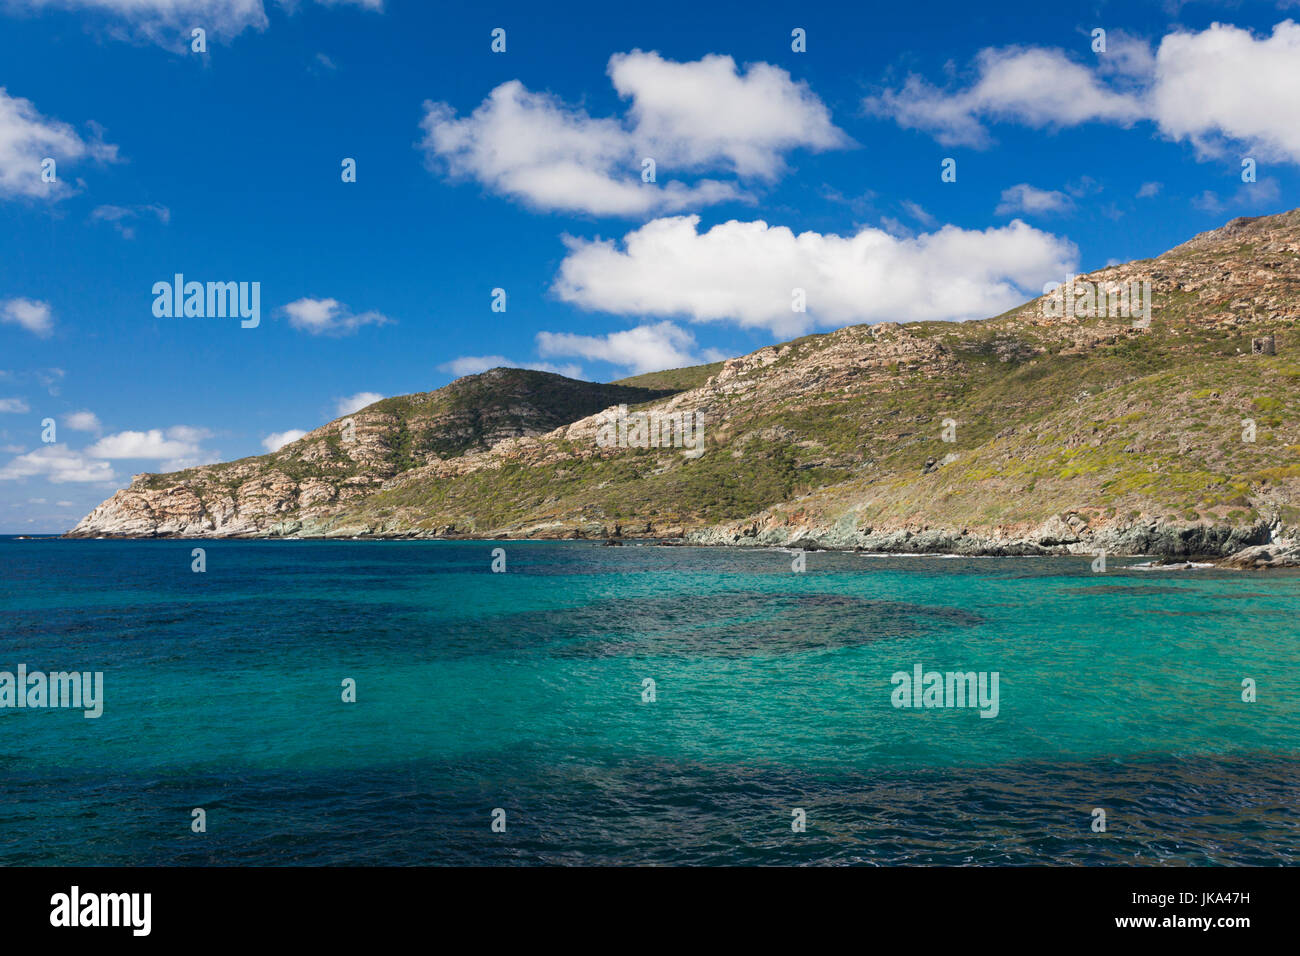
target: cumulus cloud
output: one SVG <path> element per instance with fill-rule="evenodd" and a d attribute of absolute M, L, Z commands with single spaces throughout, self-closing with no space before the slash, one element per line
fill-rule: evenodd
<path fill-rule="evenodd" d="M 1111 91 L 1091 70 L 1074 62 L 1059 50 L 1014 47 L 980 51 L 977 62 L 978 79 L 968 90 L 943 90 L 912 74 L 899 90 L 888 90 L 863 102 L 869 113 L 892 118 L 901 126 L 930 133 L 943 145 L 989 146 L 993 141 L 981 119 L 1014 119 L 1034 127 L 1070 126 L 1097 119 L 1129 124 L 1143 116 L 1140 104 L 1132 94 Z"/>
<path fill-rule="evenodd" d="M 336 400 L 336 415 L 341 416 L 349 415 L 383 399 L 384 395 L 374 392 L 360 392 L 354 395 L 343 397 Z"/>
<path fill-rule="evenodd" d="M 213 433 L 208 429 L 194 426 L 178 425 L 167 429 L 166 434 L 169 439 L 180 440 L 196 444 L 205 439 L 213 437 Z"/>
<path fill-rule="evenodd" d="M 342 336 L 354 333 L 363 326 L 372 324 L 379 325 L 387 324 L 393 321 L 375 310 L 356 314 L 334 298 L 316 299 L 303 297 L 282 307 L 282 312 L 287 316 L 292 327 L 316 335 Z"/>
<path fill-rule="evenodd" d="M 582 378 L 582 368 L 576 364 L 557 365 L 545 362 L 519 362 L 500 355 L 484 355 L 482 356 L 461 356 L 438 365 L 439 370 L 459 377 L 476 374 L 495 368 L 519 368 L 551 372 L 571 378 Z"/>
<path fill-rule="evenodd" d="M 30 412 L 30 408 L 26 402 L 20 398 L 4 398 L 0 400 L 0 413 L 11 413 L 22 414 Z"/>
<path fill-rule="evenodd" d="M 64 416 L 64 426 L 72 430 L 99 433 L 102 427 L 96 414 L 88 410 L 81 410 Z"/>
<path fill-rule="evenodd" d="M 635 139 L 652 155 L 663 155 L 673 163 L 691 166 L 723 166 L 741 176 L 757 176 L 771 181 L 785 168 L 784 153 L 795 148 L 825 150 L 850 146 L 850 139 L 832 124 L 828 109 L 804 82 L 794 82 L 787 71 L 765 63 L 752 63 L 742 75 L 731 56 L 709 55 L 697 61 L 681 63 L 666 60 L 654 52 L 635 51 L 610 57 L 608 72 L 618 94 L 631 102 L 629 113 Z"/>
<path fill-rule="evenodd" d="M 1063 192 L 1044 190 L 1022 182 L 1005 190 L 1001 193 L 1001 201 L 995 210 L 995 215 L 1005 215 L 1018 213 L 1035 214 L 1047 214 L 1068 212 L 1074 208 L 1073 200 Z"/>
<path fill-rule="evenodd" d="M 146 431 L 123 431 L 103 437 L 86 449 L 86 454 L 93 458 L 116 459 L 171 459 L 185 462 L 208 456 L 198 445 L 202 440 L 211 437 L 211 432 L 203 428 L 181 425 L 163 429 L 150 429 Z"/>
<path fill-rule="evenodd" d="M 262 445 L 269 452 L 277 452 L 286 445 L 298 440 L 307 434 L 307 430 L 291 429 L 277 433 L 272 433 L 263 438 Z"/>
<path fill-rule="evenodd" d="M 540 209 L 624 216 L 676 210 L 739 198 L 744 195 L 737 185 L 708 178 L 689 184 L 674 176 L 711 169 L 769 181 L 785 167 L 784 153 L 796 148 L 820 150 L 850 145 L 848 138 L 831 123 L 828 110 L 803 82 L 793 82 L 786 71 L 760 62 L 742 72 L 731 57 L 714 55 L 689 63 L 668 62 L 656 53 L 632 52 L 611 57 L 608 72 L 617 92 L 631 102 L 625 116 L 598 118 L 551 95 L 529 91 L 518 79 L 501 84 L 469 115 L 460 119 L 447 103 L 425 102 L 421 147 L 431 168 L 443 170 L 455 178 L 475 179 L 490 189 Z M 654 159 L 656 182 L 643 182 L 643 159 Z"/>
<path fill-rule="evenodd" d="M 798 233 L 760 221 L 722 223 L 701 234 L 698 216 L 659 218 L 627 234 L 622 242 L 572 239 L 553 288 L 559 298 L 587 309 L 630 315 L 683 316 L 694 322 L 727 321 L 785 336 L 801 334 L 815 328 L 865 322 L 979 318 L 996 315 L 1040 292 L 1044 281 L 1062 276 L 1078 262 L 1074 244 L 1016 220 L 1000 228 L 968 230 L 950 226 L 910 239 L 870 227 L 848 237 L 810 232 Z M 806 312 L 795 311 L 797 288 L 806 294 Z"/>
<path fill-rule="evenodd" d="M 1218 156 L 1234 143 L 1244 144 L 1262 157 L 1300 163 L 1300 26 L 1289 19 L 1275 26 L 1271 36 L 1257 39 L 1247 30 L 1217 23 L 1201 33 L 1174 33 L 1163 38 L 1156 56 L 1155 82 L 1150 95 L 1151 113 L 1167 136 L 1192 142 L 1201 155 Z"/>
<path fill-rule="evenodd" d="M 18 325 L 41 337 L 48 337 L 53 331 L 52 309 L 47 302 L 21 298 L 14 298 L 0 303 L 0 322 Z"/>
<path fill-rule="evenodd" d="M 1164 185 L 1161 182 L 1155 181 L 1145 182 L 1141 185 L 1136 194 L 1136 198 L 1152 198 L 1159 194 Z"/>
<path fill-rule="evenodd" d="M 1137 90 L 1154 69 L 1154 52 L 1148 40 L 1119 29 L 1110 29 L 1107 33 L 1106 49 L 1104 54 L 1097 56 L 1095 62 L 1098 73 L 1108 78 L 1122 89 Z"/>
<path fill-rule="evenodd" d="M 117 160 L 117 147 L 103 142 L 96 127 L 85 139 L 68 124 L 43 116 L 30 100 L 10 95 L 4 87 L 0 87 L 0 198 L 22 197 L 60 199 L 77 191 L 66 176 L 69 171 L 67 164 L 84 159 L 107 162 Z M 45 158 L 55 159 L 55 181 L 46 183 L 41 164 Z"/>
<path fill-rule="evenodd" d="M 641 163 L 627 134 L 617 121 L 590 118 L 584 111 L 568 109 L 552 96 L 530 92 L 515 80 L 495 88 L 484 103 L 469 116 L 459 120 L 447 104 L 426 102 L 423 123 L 425 157 L 442 164 L 454 178 L 473 178 L 497 192 L 544 210 L 580 211 L 603 215 L 631 216 L 657 209 L 673 210 L 737 198 L 735 187 L 711 179 L 689 186 L 678 180 L 647 184 L 641 180 Z"/>
<path fill-rule="evenodd" d="M 0 480 L 16 480 L 30 478 L 43 478 L 53 483 L 88 482 L 112 482 L 115 478 L 112 468 L 106 461 L 96 460 L 59 444 L 49 444 L 29 453 L 16 457 L 0 469 Z"/>
<path fill-rule="evenodd" d="M 1275 26 L 1271 35 L 1258 37 L 1248 30 L 1217 23 L 1200 32 L 1179 30 L 1163 37 L 1153 55 L 1148 45 L 1125 37 L 1092 65 L 1079 64 L 1057 48 L 1021 47 L 982 50 L 976 58 L 975 81 L 965 88 L 942 89 L 913 74 L 898 88 L 865 99 L 867 112 L 893 119 L 901 126 L 928 132 L 944 145 L 991 146 L 992 140 L 986 122 L 1015 122 L 1036 128 L 1061 128 L 1097 121 L 1127 127 L 1139 121 L 1151 121 L 1165 137 L 1191 143 L 1202 159 L 1245 147 L 1261 158 L 1300 163 L 1300 25 L 1288 19 Z"/>
<path fill-rule="evenodd" d="M 703 357 L 697 355 L 695 337 L 691 332 L 667 321 L 646 325 L 601 336 L 592 336 L 569 333 L 539 332 L 537 338 L 538 351 L 544 355 L 578 355 L 590 360 L 603 361 L 630 369 L 634 374 L 676 368 L 718 360 L 724 356 L 711 350 Z"/>

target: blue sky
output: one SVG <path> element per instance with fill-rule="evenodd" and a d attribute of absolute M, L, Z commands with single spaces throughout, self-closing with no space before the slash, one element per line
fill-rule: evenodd
<path fill-rule="evenodd" d="M 286 4 L 246 0 L 8 0 L 0 14 L 0 533 L 61 532 L 137 473 L 252 455 L 377 397 L 427 390 L 504 360 L 598 380 L 739 354 L 807 332 L 887 319 L 982 318 L 1032 296 L 1068 272 L 1156 254 L 1230 218 L 1291 209 L 1300 159 L 1300 25 L 1300 3 L 1180 4 L 747 4 L 506 4 L 465 11 L 400 0 Z M 260 282 L 260 324 L 242 329 L 239 318 L 155 316 L 153 286 L 179 272 L 190 282 Z M 206 52 L 191 50 L 191 28 L 206 30 Z M 956 159 L 956 182 L 941 181 L 943 159 Z M 1255 182 L 1242 182 L 1242 158 L 1255 159 Z M 342 181 L 343 159 L 356 159 L 356 182 Z M 805 290 L 806 312 L 791 309 L 793 288 Z M 642 182 L 643 159 L 655 159 L 655 182 Z M 505 29 L 505 52 L 491 50 L 493 29 Z M 505 312 L 492 310 L 494 288 L 506 290 Z M 41 178 L 44 158 L 55 159 L 55 182 Z M 806 51 L 792 50 L 794 28 L 805 30 Z M 56 421 L 55 441 L 42 441 L 43 420 Z M 1106 51 L 1093 50 L 1095 28 L 1105 29 Z"/>

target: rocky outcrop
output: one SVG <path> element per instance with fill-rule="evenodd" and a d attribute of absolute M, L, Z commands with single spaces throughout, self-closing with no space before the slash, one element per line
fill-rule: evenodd
<path fill-rule="evenodd" d="M 1300 546 L 1293 542 L 1259 545 L 1242 549 L 1221 562 L 1221 566 L 1249 570 L 1256 570 L 1272 568 L 1287 568 L 1300 567 Z"/>
<path fill-rule="evenodd" d="M 856 550 L 877 553 L 912 554 L 943 554 L 971 556 L 1095 555 L 1101 553 L 1157 556 L 1167 558 L 1211 558 L 1250 552 L 1288 554 L 1284 545 L 1257 543 L 1271 540 L 1268 526 L 1231 527 L 1181 524 L 1152 521 L 1095 528 L 1068 526 L 1069 516 L 1056 516 L 1036 528 L 973 530 L 969 528 L 900 527 L 798 526 L 753 523 L 696 530 L 685 537 L 690 543 L 708 546 L 809 547 L 831 550 Z"/>

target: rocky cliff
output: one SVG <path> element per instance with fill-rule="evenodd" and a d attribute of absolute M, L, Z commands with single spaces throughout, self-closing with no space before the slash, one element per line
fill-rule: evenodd
<path fill-rule="evenodd" d="M 500 369 L 463 379 L 435 392 L 394 398 L 322 427 L 274 454 L 165 475 L 141 475 L 80 522 L 73 536 L 255 536 L 680 537 L 699 543 L 858 547 L 872 550 L 1010 554 L 1107 551 L 1175 556 L 1224 555 L 1255 547 L 1272 561 L 1287 554 L 1300 524 L 1300 334 L 1300 216 L 1300 212 L 1234 221 L 1155 258 L 1080 276 L 1079 284 L 1150 282 L 1152 320 L 1055 308 L 1044 299 L 983 322 L 861 325 L 765 348 L 721 364 L 597 386 L 542 373 Z M 704 453 L 695 458 L 678 448 L 621 447 L 600 441 L 605 410 L 622 403 L 657 423 L 679 416 L 703 423 Z"/>

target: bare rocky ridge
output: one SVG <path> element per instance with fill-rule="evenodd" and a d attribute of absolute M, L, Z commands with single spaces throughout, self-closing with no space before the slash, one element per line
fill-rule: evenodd
<path fill-rule="evenodd" d="M 165 475 L 134 475 L 131 485 L 97 507 L 72 530 L 71 536 L 218 537 L 276 536 L 295 533 L 317 521 L 326 521 L 383 488 L 392 478 L 426 463 L 454 462 L 516 437 L 544 433 L 575 417 L 607 406 L 611 402 L 643 402 L 669 393 L 662 390 L 581 382 L 548 373 L 503 368 L 468 377 L 437 391 L 386 399 L 314 430 L 274 453 Z"/>
<path fill-rule="evenodd" d="M 647 376 L 627 385 L 593 385 L 543 373 L 497 369 L 429 393 L 385 400 L 353 415 L 351 441 L 340 419 L 273 454 L 166 475 L 141 475 L 82 520 L 70 534 L 81 536 L 673 537 L 703 544 L 827 547 L 958 554 L 1129 553 L 1176 557 L 1241 555 L 1240 566 L 1277 566 L 1295 559 L 1300 503 L 1300 334 L 1300 212 L 1230 222 L 1151 260 L 1113 266 L 1080 278 L 1095 282 L 1149 280 L 1155 297 L 1149 329 L 1125 318 L 1047 317 L 1037 301 L 985 322 L 860 325 L 771 347 L 706 368 Z M 707 453 L 694 461 L 674 449 L 602 448 L 595 439 L 603 411 L 621 403 L 653 414 L 698 413 L 705 423 Z M 1252 354 L 1252 339 L 1273 336 L 1275 354 Z"/>

